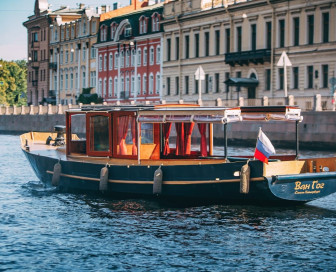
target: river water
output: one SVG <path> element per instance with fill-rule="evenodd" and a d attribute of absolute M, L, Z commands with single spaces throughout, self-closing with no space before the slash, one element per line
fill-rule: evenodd
<path fill-rule="evenodd" d="M 19 147 L 19 136 L 0 135 L 0 271 L 160 271 L 336 271 L 336 194 L 298 207 L 265 207 L 245 205 L 213 205 L 193 207 L 173 207 L 146 200 L 120 200 L 106 199 L 91 196 L 60 193 L 43 187 L 34 174 Z M 229 152 L 245 152 L 254 150 L 243 148 L 230 148 Z M 323 152 L 321 156 L 334 155 Z M 302 152 L 304 156 L 311 152 Z"/>

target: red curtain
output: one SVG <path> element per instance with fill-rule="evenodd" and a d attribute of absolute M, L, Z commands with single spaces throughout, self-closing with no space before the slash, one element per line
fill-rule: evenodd
<path fill-rule="evenodd" d="M 192 133 L 195 123 L 185 123 L 184 126 L 185 141 L 184 144 L 184 155 L 190 155 L 191 151 L 191 137 Z"/>
<path fill-rule="evenodd" d="M 201 152 L 201 156 L 207 156 L 207 149 L 206 132 L 206 126 L 207 124 L 198 123 L 198 128 L 201 135 L 201 142 L 200 146 Z"/>
<path fill-rule="evenodd" d="M 121 155 L 127 155 L 127 153 L 126 142 L 125 142 L 128 130 L 128 126 L 129 116 L 121 116 L 117 119 L 119 119 L 118 138 L 119 147 L 119 151 L 118 154 Z"/>
<path fill-rule="evenodd" d="M 137 133 L 136 124 L 136 120 L 134 116 L 132 116 L 130 120 L 131 122 L 132 139 L 133 144 L 132 147 L 132 155 L 135 156 L 137 155 Z"/>
<path fill-rule="evenodd" d="M 172 123 L 166 123 L 162 125 L 163 133 L 165 142 L 164 140 L 164 146 L 163 155 L 168 155 L 170 153 L 169 142 L 169 137 L 171 130 Z"/>
<path fill-rule="evenodd" d="M 184 155 L 184 123 L 175 123 L 176 133 L 176 155 Z"/>

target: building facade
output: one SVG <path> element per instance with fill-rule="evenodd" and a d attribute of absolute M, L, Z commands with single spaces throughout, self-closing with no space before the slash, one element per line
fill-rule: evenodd
<path fill-rule="evenodd" d="M 75 104 L 79 96 L 83 91 L 83 89 L 88 89 L 90 93 L 95 93 L 96 79 L 96 51 L 92 45 L 96 43 L 99 24 L 99 19 L 100 13 L 107 11 L 105 6 L 99 9 L 87 8 L 82 4 L 78 9 L 74 9 L 64 8 L 53 12 L 50 16 L 51 25 L 50 30 L 50 91 L 58 104 Z"/>
<path fill-rule="evenodd" d="M 335 77 L 336 63 L 336 2 L 331 0 L 298 0 L 284 1 L 280 0 L 266 1 L 259 0 L 247 1 L 189 0 L 191 1 L 170 1 L 164 5 L 164 22 L 163 87 L 164 96 L 167 101 L 197 101 L 199 94 L 198 82 L 195 78 L 195 73 L 198 67 L 202 66 L 205 76 L 201 87 L 202 91 L 201 96 L 202 100 L 227 99 L 234 99 L 240 96 L 253 99 L 265 96 L 274 97 L 284 97 L 284 77 L 287 76 L 288 95 L 292 94 L 296 96 L 309 96 L 319 93 L 323 95 L 330 95 L 330 78 Z M 284 74 L 284 67 L 276 66 L 283 51 L 287 54 L 292 64 L 287 70 L 287 75 Z"/>
<path fill-rule="evenodd" d="M 48 0 L 36 0 L 35 2 L 34 15 L 30 16 L 27 21 L 22 24 L 27 28 L 28 35 L 27 40 L 28 45 L 27 52 L 28 59 L 27 66 L 27 103 L 30 105 L 36 105 L 43 104 L 48 96 L 49 80 L 49 29 L 49 15 L 51 11 L 48 8 Z"/>
<path fill-rule="evenodd" d="M 162 97 L 162 31 L 161 22 L 163 10 L 163 3 L 159 3 L 147 6 L 143 4 L 135 6 L 134 11 L 121 15 L 111 16 L 111 18 L 107 19 L 100 23 L 98 41 L 95 46 L 98 50 L 97 58 L 98 70 L 97 93 L 108 103 L 128 103 L 131 101 L 159 101 Z"/>

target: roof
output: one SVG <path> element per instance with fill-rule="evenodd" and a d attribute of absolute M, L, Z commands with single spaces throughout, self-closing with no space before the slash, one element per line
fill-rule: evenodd
<path fill-rule="evenodd" d="M 258 86 L 259 82 L 257 79 L 253 78 L 236 78 L 232 77 L 228 79 L 224 82 L 227 86 L 232 86 L 249 87 L 254 87 Z"/>

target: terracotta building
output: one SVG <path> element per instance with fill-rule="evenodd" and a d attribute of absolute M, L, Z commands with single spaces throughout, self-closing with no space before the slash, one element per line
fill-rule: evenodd
<path fill-rule="evenodd" d="M 98 64 L 98 72 L 97 93 L 104 98 L 104 101 L 111 103 L 137 101 L 159 101 L 162 97 L 162 28 L 161 24 L 163 8 L 163 3 L 159 3 L 147 6 L 147 1 L 133 1 L 129 9 L 133 9 L 133 11 L 126 10 L 124 15 L 120 15 L 120 11 L 111 12 L 108 20 L 104 14 L 105 21 L 101 21 L 99 31 L 97 44 L 95 46 L 98 50 L 97 60 Z"/>

